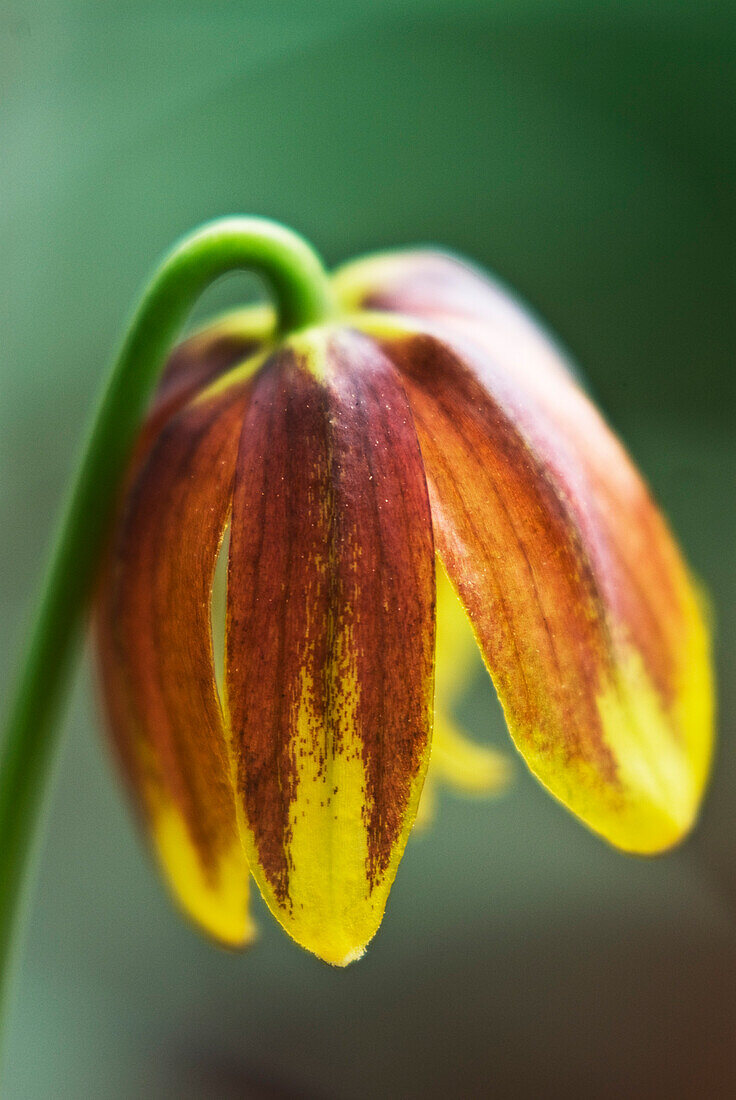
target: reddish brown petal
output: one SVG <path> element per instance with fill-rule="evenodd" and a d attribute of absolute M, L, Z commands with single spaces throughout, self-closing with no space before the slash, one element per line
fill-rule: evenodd
<path fill-rule="evenodd" d="M 576 371 L 549 333 L 500 283 L 456 257 L 429 249 L 373 255 L 345 266 L 335 278 L 343 298 L 355 308 L 378 309 L 426 318 L 437 332 L 444 330 L 479 347 L 520 410 L 518 420 L 543 464 L 549 464 L 560 484 L 587 479 L 585 486 L 573 499 L 593 553 L 598 554 L 599 576 L 606 597 L 625 624 L 661 692 L 671 699 L 684 651 L 680 644 L 684 620 L 690 616 L 691 588 L 676 547 L 642 481 L 622 447 L 571 377 Z"/>
<path fill-rule="evenodd" d="M 172 889 L 187 912 L 221 940 L 235 946 L 249 938 L 248 867 L 239 838 L 228 748 L 214 676 L 210 613 L 213 572 L 228 515 L 240 427 L 247 402 L 247 382 L 187 405 L 163 430 L 134 481 L 113 541 L 99 596 L 98 621 L 105 692 L 114 738 L 127 776 L 138 798 Z"/>
<path fill-rule="evenodd" d="M 622 848 L 651 852 L 675 842 L 693 821 L 706 775 L 712 734 L 707 638 L 688 576 L 666 528 L 619 444 L 559 363 L 551 366 L 543 386 L 529 363 L 526 373 L 494 359 L 483 337 L 493 326 L 453 320 L 444 331 L 387 336 L 385 347 L 402 371 L 419 436 L 429 484 L 438 551 L 469 612 L 517 744 L 538 778 L 589 824 Z M 537 357 L 537 373 L 546 371 L 545 359 Z M 474 341 L 456 335 L 473 329 Z"/>
<path fill-rule="evenodd" d="M 392 367 L 370 340 L 349 332 L 304 334 L 268 362 L 257 379 L 242 433 L 233 502 L 228 595 L 227 678 L 229 708 L 251 868 L 271 909 L 294 939 L 332 963 L 344 963 L 360 954 L 377 928 L 416 809 L 428 757 L 432 697 L 434 634 L 434 557 L 427 491 L 416 435 L 403 389 Z"/>

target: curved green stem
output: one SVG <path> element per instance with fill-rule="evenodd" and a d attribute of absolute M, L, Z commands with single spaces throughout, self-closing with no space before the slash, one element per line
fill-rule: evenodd
<path fill-rule="evenodd" d="M 153 277 L 132 320 L 99 405 L 53 551 L 38 611 L 6 729 L 0 759 L 0 1011 L 6 1001 L 13 942 L 33 839 L 56 742 L 56 721 L 68 682 L 114 501 L 142 418 L 166 356 L 199 294 L 220 275 L 235 269 L 253 270 L 268 281 L 275 299 L 280 331 L 285 332 L 318 323 L 331 313 L 330 284 L 318 257 L 302 238 L 274 223 L 258 218 L 233 217 L 212 222 L 184 238 L 171 251 Z"/>

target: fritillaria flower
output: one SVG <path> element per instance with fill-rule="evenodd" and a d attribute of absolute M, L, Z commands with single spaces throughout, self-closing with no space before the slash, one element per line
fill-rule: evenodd
<path fill-rule="evenodd" d="M 711 753 L 712 705 L 708 638 L 695 588 L 666 524 L 627 454 L 581 388 L 558 346 L 510 295 L 487 277 L 446 254 L 418 251 L 375 256 L 342 268 L 332 282 L 340 309 L 328 322 L 278 340 L 269 310 L 240 310 L 193 336 L 172 355 L 136 452 L 112 537 L 96 605 L 105 698 L 115 745 L 171 889 L 189 915 L 222 943 L 243 945 L 252 934 L 247 885 L 252 875 L 276 919 L 297 942 L 333 964 L 357 959 L 377 929 L 419 804 L 431 753 L 437 652 L 437 776 L 490 788 L 499 780 L 499 760 L 465 744 L 449 720 L 448 698 L 461 672 L 463 647 L 449 628 L 436 651 L 437 590 L 450 622 L 461 605 L 496 689 L 514 744 L 541 783 L 598 835 L 629 853 L 658 853 L 683 838 L 696 817 Z M 226 596 L 218 598 L 216 578 L 227 570 Z"/>

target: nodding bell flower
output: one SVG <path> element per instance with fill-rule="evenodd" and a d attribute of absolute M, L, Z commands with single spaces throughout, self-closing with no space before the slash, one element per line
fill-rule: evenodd
<path fill-rule="evenodd" d="M 672 536 L 628 456 L 580 386 L 559 347 L 504 288 L 457 259 L 427 250 L 373 256 L 345 266 L 332 279 L 338 310 L 326 323 L 280 338 L 269 309 L 238 310 L 186 340 L 170 358 L 129 472 L 99 587 L 96 616 L 104 693 L 114 744 L 172 891 L 190 917 L 228 946 L 245 944 L 252 935 L 248 891 L 251 874 L 276 919 L 297 942 L 332 964 L 359 958 L 378 927 L 419 803 L 430 757 L 435 700 L 435 623 L 439 613 L 438 683 L 436 777 L 486 789 L 503 781 L 503 763 L 461 740 L 448 711 L 465 652 L 451 625 L 465 616 L 496 689 L 515 745 L 540 783 L 596 833 L 627 853 L 657 853 L 677 843 L 694 823 L 707 775 L 713 741 L 709 638 L 695 588 Z"/>

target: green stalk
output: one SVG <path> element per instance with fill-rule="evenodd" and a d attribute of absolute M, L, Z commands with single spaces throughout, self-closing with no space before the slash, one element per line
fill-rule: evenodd
<path fill-rule="evenodd" d="M 253 270 L 268 282 L 274 295 L 280 332 L 290 332 L 323 321 L 332 311 L 329 282 L 318 256 L 302 238 L 275 223 L 259 218 L 232 217 L 209 223 L 184 238 L 170 252 L 152 278 L 133 317 L 101 399 L 61 523 L 4 735 L 0 757 L 0 1040 L 17 930 L 32 849 L 58 734 L 58 718 L 74 662 L 112 510 L 140 424 L 164 362 L 196 299 L 216 278 L 235 269 Z"/>

